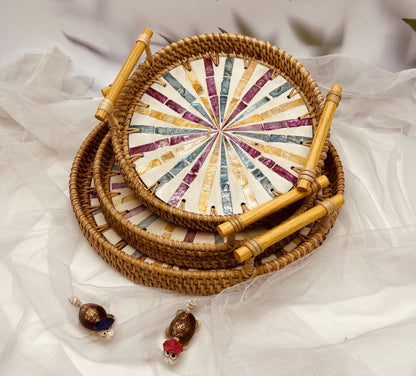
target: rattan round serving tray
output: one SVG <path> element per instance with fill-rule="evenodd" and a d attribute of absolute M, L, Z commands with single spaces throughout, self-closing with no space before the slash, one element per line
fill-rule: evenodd
<path fill-rule="evenodd" d="M 104 124 L 99 124 L 90 134 L 82 144 L 76 156 L 72 167 L 69 186 L 71 202 L 77 219 L 82 231 L 93 248 L 108 264 L 133 281 L 148 286 L 163 288 L 181 293 L 200 295 L 215 294 L 226 288 L 242 282 L 246 279 L 241 267 L 234 267 L 226 269 L 216 269 L 206 270 L 185 268 L 151 259 L 133 248 L 113 230 L 104 217 L 98 200 L 96 191 L 92 183 L 93 165 L 98 150 L 108 130 Z M 285 266 L 311 252 L 323 242 L 335 221 L 338 213 L 337 209 L 333 214 L 324 217 L 316 221 L 313 226 L 302 229 L 279 251 L 255 261 L 255 276 L 279 270 Z M 334 148 L 330 145 L 325 165 L 325 171 L 330 181 L 330 185 L 319 194 L 318 201 L 335 194 L 342 194 L 344 190 L 344 180 L 341 162 Z"/>
<path fill-rule="evenodd" d="M 316 194 L 310 195 L 303 201 L 281 210 L 278 214 L 267 218 L 268 226 L 257 226 L 237 233 L 235 237 L 223 238 L 216 232 L 201 231 L 183 227 L 170 222 L 152 212 L 143 205 L 143 201 L 135 196 L 121 175 L 115 162 L 108 133 L 104 138 L 97 152 L 94 164 L 94 184 L 105 219 L 116 232 L 131 245 L 137 249 L 141 249 L 143 253 L 162 262 L 173 263 L 180 266 L 196 268 L 224 268 L 237 266 L 238 262 L 234 256 L 233 251 L 242 245 L 243 241 L 259 235 L 293 215 L 299 214 L 313 205 Z M 288 238 L 268 248 L 263 257 L 276 252 L 291 240 Z"/>
<path fill-rule="evenodd" d="M 268 43 L 252 38 L 228 34 L 209 34 L 184 39 L 169 45 L 148 58 L 130 77 L 115 104 L 114 114 L 118 122 L 111 126 L 112 145 L 121 174 L 134 193 L 151 211 L 176 224 L 195 229 L 213 231 L 220 224 L 232 216 L 271 200 L 277 195 L 288 191 L 297 183 L 298 169 L 304 165 L 323 104 L 321 92 L 307 70 L 290 55 Z M 322 152 L 321 163 L 326 156 Z"/>

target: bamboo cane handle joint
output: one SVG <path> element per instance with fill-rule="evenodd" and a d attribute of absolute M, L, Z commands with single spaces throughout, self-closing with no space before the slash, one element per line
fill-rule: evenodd
<path fill-rule="evenodd" d="M 235 258 L 241 263 L 260 254 L 268 247 L 299 230 L 305 226 L 326 215 L 331 215 L 339 207 L 344 204 L 344 199 L 342 195 L 338 194 L 321 202 L 314 207 L 296 217 L 292 218 L 259 236 L 248 240 L 239 248 L 234 251 Z"/>
<path fill-rule="evenodd" d="M 336 106 L 338 106 L 342 97 L 341 92 L 342 94 L 342 87 L 338 85 L 333 85 L 331 89 L 328 93 L 326 99 L 326 101 L 329 101 L 335 103 Z"/>

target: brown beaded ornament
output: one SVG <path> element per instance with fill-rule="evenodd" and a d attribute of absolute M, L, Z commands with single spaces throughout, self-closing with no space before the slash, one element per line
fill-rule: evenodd
<path fill-rule="evenodd" d="M 105 309 L 101 306 L 97 304 L 91 303 L 83 304 L 77 297 L 72 297 L 68 299 L 70 303 L 79 308 L 79 320 L 82 326 L 90 330 L 91 330 L 92 334 L 97 334 L 100 338 L 104 340 L 111 340 L 114 334 L 112 326 L 115 320 L 114 316 L 106 313 Z"/>
<path fill-rule="evenodd" d="M 197 299 L 192 299 L 187 302 L 186 310 L 178 310 L 175 317 L 171 322 L 165 333 L 168 339 L 163 343 L 164 355 L 168 363 L 173 364 L 177 360 L 180 353 L 185 349 L 186 349 L 195 332 L 199 327 L 199 323 L 191 311 L 195 309 L 197 304 Z"/>

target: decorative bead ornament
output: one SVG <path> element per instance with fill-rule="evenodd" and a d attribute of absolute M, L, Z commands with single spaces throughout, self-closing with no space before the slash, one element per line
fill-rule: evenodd
<path fill-rule="evenodd" d="M 163 344 L 164 355 L 166 360 L 169 364 L 173 364 L 177 360 L 180 353 L 186 348 L 199 326 L 199 322 L 195 318 L 195 316 L 190 312 L 195 309 L 197 304 L 197 299 L 195 298 L 188 301 L 186 308 L 186 310 L 178 310 L 175 317 L 170 324 L 165 333 L 168 339 Z"/>
<path fill-rule="evenodd" d="M 102 306 L 92 303 L 83 304 L 77 297 L 72 297 L 68 299 L 70 303 L 79 308 L 79 320 L 82 326 L 90 330 L 92 334 L 97 334 L 101 339 L 106 340 L 111 340 L 114 334 L 112 326 L 115 320 L 114 316 L 110 314 L 107 314 L 105 310 Z"/>

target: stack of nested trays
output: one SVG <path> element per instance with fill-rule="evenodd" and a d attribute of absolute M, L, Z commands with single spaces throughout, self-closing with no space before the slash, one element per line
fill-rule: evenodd
<path fill-rule="evenodd" d="M 115 105 L 113 121 L 108 124 L 101 123 L 91 133 L 80 148 L 73 165 L 70 181 L 71 200 L 82 231 L 92 246 L 110 265 L 135 282 L 189 294 L 213 294 L 249 278 L 234 256 L 234 250 L 247 240 L 310 208 L 325 198 L 343 193 L 344 185 L 342 166 L 335 150 L 328 140 L 321 154 L 317 170 L 328 177 L 331 184 L 233 236 L 222 238 L 216 231 L 217 225 L 291 190 L 296 184 L 299 170 L 304 166 L 323 105 L 323 99 L 318 87 L 308 72 L 294 58 L 270 44 L 251 38 L 226 34 L 212 34 L 189 38 L 172 44 L 146 59 L 126 82 Z M 255 275 L 276 271 L 310 252 L 321 244 L 335 221 L 338 209 L 267 249 L 254 260 Z"/>

